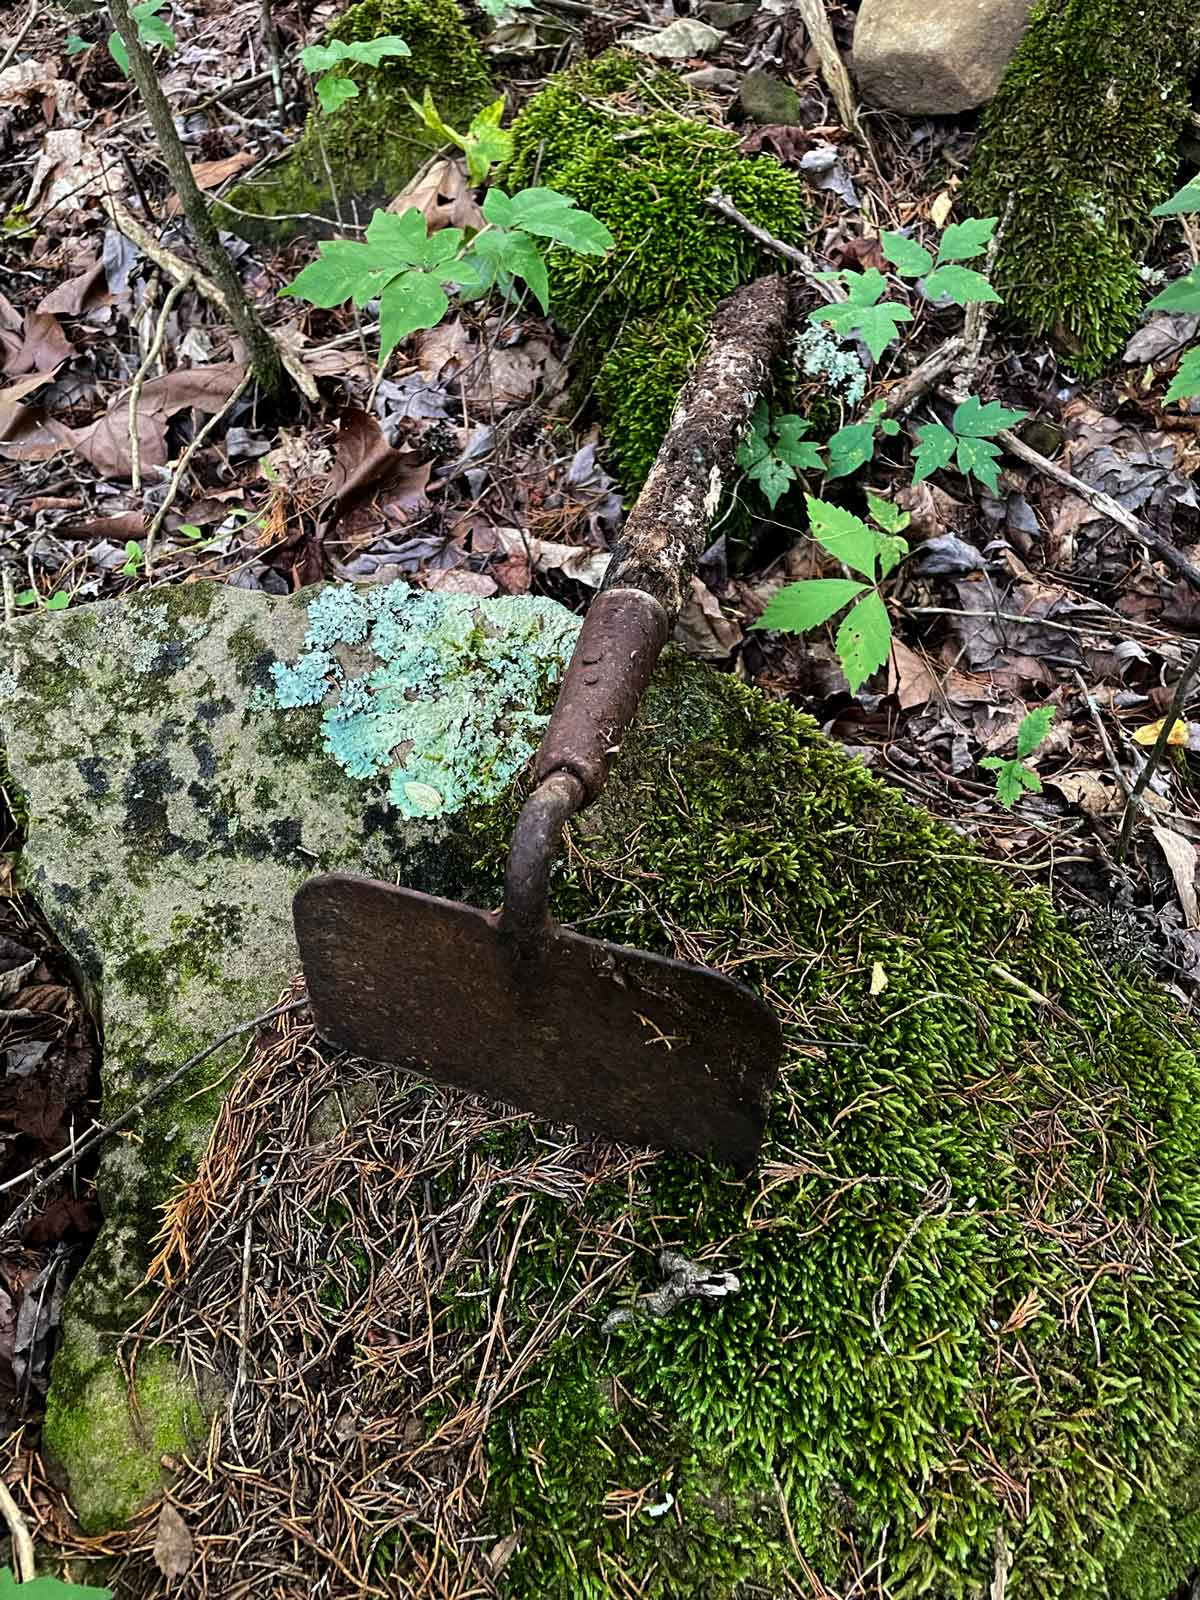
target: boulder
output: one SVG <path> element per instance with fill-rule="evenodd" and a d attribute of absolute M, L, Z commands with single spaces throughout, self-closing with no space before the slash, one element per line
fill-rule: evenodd
<path fill-rule="evenodd" d="M 0 687 L 0 721 L 10 774 L 24 796 L 30 821 L 20 869 L 84 980 L 104 1042 L 103 1113 L 108 1120 L 229 1027 L 273 1007 L 299 970 L 291 919 L 291 896 L 307 875 L 339 866 L 461 897 L 472 887 L 447 839 L 473 808 L 497 795 L 537 746 L 543 701 L 572 647 L 578 620 L 551 601 L 437 596 L 394 584 L 363 593 L 345 585 L 278 600 L 214 583 L 197 583 L 28 619 L 17 625 Z M 106 1222 L 66 1302 L 49 1398 L 45 1440 L 70 1479 L 71 1500 L 86 1528 L 120 1523 L 159 1485 L 161 1455 L 181 1453 L 210 1402 L 161 1350 L 138 1362 L 137 1393 L 145 1427 L 132 1416 L 113 1338 L 133 1321 L 165 1198 L 195 1170 L 246 1042 L 237 1039 L 145 1111 L 103 1156 L 97 1185 Z M 343 696 L 388 698 L 378 749 L 363 730 L 372 719 L 337 719 Z M 387 676 L 366 691 L 367 671 Z"/>
<path fill-rule="evenodd" d="M 854 33 L 853 63 L 861 94 L 869 103 L 912 116 L 953 114 L 980 106 L 991 98 L 1026 29 L 1035 0 L 863 0 Z"/>

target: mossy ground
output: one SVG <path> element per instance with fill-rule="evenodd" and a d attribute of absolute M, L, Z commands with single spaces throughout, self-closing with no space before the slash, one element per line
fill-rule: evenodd
<path fill-rule="evenodd" d="M 1032 332 L 1059 334 L 1083 374 L 1092 374 L 1121 347 L 1140 307 L 1138 256 L 1150 236 L 1152 208 L 1171 191 L 1178 161 L 1178 139 L 1190 105 L 1189 84 L 1200 54 L 1195 0 L 1149 0 L 1134 13 L 1118 0 L 1042 0 L 1019 49 L 987 111 L 967 186 L 967 202 L 975 213 L 1005 216 L 1003 241 L 994 276 L 1009 315 Z"/>
<path fill-rule="evenodd" d="M 480 48 L 465 26 L 456 0 L 359 0 L 330 27 L 326 38 L 354 42 L 397 34 L 410 46 L 410 57 L 388 59 L 377 68 L 355 67 L 348 72 L 360 83 L 360 94 L 331 115 L 315 107 L 286 161 L 261 180 L 238 185 L 229 196 L 230 205 L 249 215 L 217 205 L 218 222 L 247 238 L 269 237 L 278 242 L 312 225 L 297 222 L 261 220 L 293 213 L 311 213 L 337 220 L 339 208 L 349 221 L 354 206 L 361 216 L 393 199 L 427 158 L 439 151 L 444 141 L 424 128 L 411 111 L 406 96 L 419 99 L 428 86 L 442 115 L 451 126 L 465 125 L 493 93 L 490 76 Z M 333 173 L 337 196 L 331 191 L 329 172 Z"/>
<path fill-rule="evenodd" d="M 552 309 L 579 336 L 575 351 L 581 389 L 593 384 L 623 486 L 631 492 L 640 487 L 668 425 L 674 402 L 701 340 L 705 321 L 719 299 L 772 264 L 748 237 L 705 206 L 705 197 L 719 187 L 748 215 L 788 242 L 801 243 L 810 223 L 802 183 L 771 157 L 741 156 L 735 135 L 710 125 L 679 79 L 626 52 L 614 51 L 556 76 L 513 123 L 514 154 L 502 180 L 511 191 L 535 181 L 566 194 L 604 221 L 616 238 L 616 248 L 601 260 L 555 251 L 551 274 Z"/>
<path fill-rule="evenodd" d="M 1200 1555 L 1192 1419 L 1200 1392 L 1200 1082 L 1193 1034 L 1168 1001 L 1099 967 L 1042 895 L 1016 891 L 944 828 L 885 789 L 790 709 L 676 663 L 660 680 L 613 790 L 557 884 L 556 913 L 627 944 L 670 950 L 672 929 L 686 930 L 692 952 L 760 987 L 783 1016 L 791 1050 L 757 1179 L 744 1184 L 700 1161 L 664 1157 L 631 1194 L 596 1191 L 578 1211 L 541 1198 L 512 1261 L 509 1342 L 576 1293 L 595 1261 L 579 1243 L 609 1237 L 636 1251 L 638 1288 L 657 1287 L 656 1251 L 664 1241 L 738 1272 L 742 1293 L 600 1334 L 599 1315 L 576 1320 L 488 1435 L 490 1531 L 522 1534 L 504 1582 L 511 1597 L 782 1593 L 782 1572 L 797 1569 L 791 1539 L 835 1589 L 876 1558 L 888 1594 L 976 1597 L 991 1583 L 998 1529 L 1014 1558 L 1007 1594 L 1071 1600 L 1161 1600 Z M 465 1283 L 443 1314 L 479 1328 L 490 1319 L 489 1298 Z M 504 818 L 479 845 L 477 872 L 495 871 Z M 508 1260 L 513 1210 L 494 1225 L 493 1259 Z"/>

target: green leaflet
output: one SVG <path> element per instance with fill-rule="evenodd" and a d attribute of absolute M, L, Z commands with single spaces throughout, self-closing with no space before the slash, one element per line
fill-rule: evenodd
<path fill-rule="evenodd" d="M 862 421 L 844 426 L 832 435 L 827 443 L 829 464 L 826 473 L 828 480 L 852 474 L 872 459 L 875 452 L 878 432 L 893 436 L 899 432 L 899 424 L 893 419 L 882 417 L 883 401 L 874 401 Z"/>
<path fill-rule="evenodd" d="M 995 757 L 985 757 L 980 762 L 980 767 L 996 772 L 996 797 L 1006 809 L 1011 809 L 1024 790 L 1040 793 L 1042 789 L 1041 779 L 1035 772 L 1019 760 L 1005 760 Z"/>
<path fill-rule="evenodd" d="M 1200 267 L 1194 267 L 1187 275 L 1168 284 L 1155 298 L 1150 301 L 1148 309 L 1156 309 L 1195 313 L 1200 312 Z"/>
<path fill-rule="evenodd" d="M 995 217 L 983 218 L 968 218 L 964 222 L 948 226 L 942 236 L 937 258 L 938 267 L 948 263 L 973 259 L 986 251 L 999 220 Z"/>
<path fill-rule="evenodd" d="M 919 443 L 914 455 L 914 482 L 920 482 L 955 459 L 960 470 L 982 482 L 994 493 L 998 487 L 998 463 L 1001 449 L 991 441 L 993 436 L 1023 420 L 1026 414 L 1008 409 L 995 401 L 984 404 L 975 396 L 970 396 L 955 409 L 950 429 L 940 423 L 927 424 L 918 430 Z"/>
<path fill-rule="evenodd" d="M 1166 201 L 1153 209 L 1151 216 L 1158 217 L 1190 213 L 1200 213 L 1200 176 L 1190 181 Z"/>
<path fill-rule="evenodd" d="M 958 265 L 940 266 L 925 279 L 924 288 L 927 295 L 934 300 L 946 299 L 962 307 L 972 303 L 999 303 L 1001 298 L 992 287 L 987 278 L 980 272 Z"/>
<path fill-rule="evenodd" d="M 1056 708 L 1052 705 L 1044 705 L 1027 713 L 1019 725 L 1017 743 L 1017 753 L 1019 758 L 1025 758 L 1032 754 L 1046 737 L 1056 714 Z"/>
<path fill-rule="evenodd" d="M 755 407 L 749 430 L 737 453 L 737 463 L 761 490 L 772 511 L 803 470 L 821 470 L 823 464 L 816 444 L 802 438 L 810 426 L 808 420 L 795 414 L 774 414 L 763 399 Z"/>
<path fill-rule="evenodd" d="M 578 209 L 570 198 L 546 187 L 527 189 L 510 198 L 501 190 L 492 188 L 483 203 L 484 218 L 500 227 L 521 229 L 527 233 L 548 238 L 580 254 L 602 254 L 614 245 L 614 237 L 606 226 L 589 213 Z"/>
<path fill-rule="evenodd" d="M 940 422 L 922 426 L 918 431 L 918 444 L 914 454 L 915 471 L 912 477 L 915 484 L 928 478 L 934 472 L 946 466 L 953 459 L 956 442 L 954 434 Z"/>
<path fill-rule="evenodd" d="M 896 267 L 898 272 L 905 277 L 921 277 L 929 273 L 934 267 L 934 259 L 930 252 L 918 243 L 902 234 L 894 232 L 884 232 L 881 237 L 881 244 L 885 258 Z"/>
<path fill-rule="evenodd" d="M 160 44 L 169 49 L 174 49 L 176 42 L 175 34 L 168 24 L 154 14 L 165 4 L 165 0 L 144 0 L 141 4 L 134 6 L 131 13 L 136 26 L 139 40 L 148 49 Z M 115 30 L 109 37 L 108 44 L 110 54 L 124 76 L 128 78 L 130 74 L 130 64 L 124 42 Z"/>
<path fill-rule="evenodd" d="M 1200 394 L 1200 345 L 1185 355 L 1165 396 L 1167 402 L 1184 399 L 1188 399 Z"/>
<path fill-rule="evenodd" d="M 811 537 L 831 554 L 855 571 L 859 572 L 870 581 L 874 582 L 878 547 L 878 536 L 854 514 L 840 507 L 807 495 Z"/>
<path fill-rule="evenodd" d="M 891 642 L 891 623 L 884 603 L 877 591 L 872 590 L 849 612 L 838 629 L 835 644 L 851 693 L 857 693 L 863 682 L 888 660 Z"/>
<path fill-rule="evenodd" d="M 960 470 L 966 475 L 974 476 L 994 493 L 998 490 L 1000 448 L 987 439 L 967 436 L 957 439 L 956 459 Z"/>
<path fill-rule="evenodd" d="M 753 624 L 755 628 L 793 633 L 803 633 L 825 622 L 844 606 L 864 592 L 866 585 L 855 580 L 838 578 L 802 581 L 788 585 L 773 596 L 759 619 Z"/>
<path fill-rule="evenodd" d="M 433 274 L 418 270 L 411 270 L 394 277 L 385 285 L 380 297 L 380 361 L 384 362 L 396 346 L 417 329 L 436 327 L 448 308 L 448 299 L 440 283 Z"/>

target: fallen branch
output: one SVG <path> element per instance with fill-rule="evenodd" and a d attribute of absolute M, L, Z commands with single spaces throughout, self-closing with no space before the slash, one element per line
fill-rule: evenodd
<path fill-rule="evenodd" d="M 46 1164 L 42 1163 L 0 1184 L 0 1194 L 31 1180 L 35 1180 L 33 1187 L 0 1227 L 0 1242 L 16 1235 L 38 1200 L 96 1147 L 134 1122 L 148 1106 L 154 1103 L 207 1059 L 235 1038 L 252 1031 L 281 1016 L 307 1007 L 308 1002 L 305 998 L 281 1005 L 229 1028 L 203 1049 L 190 1057 L 134 1101 L 117 1117 L 107 1124 L 100 1125 L 72 1144 L 67 1154 L 59 1160 L 50 1157 L 50 1169 L 39 1174 Z"/>
<path fill-rule="evenodd" d="M 705 198 L 705 203 L 718 213 L 739 227 L 758 243 L 795 267 L 827 303 L 842 302 L 847 296 L 838 282 L 825 279 L 817 262 L 805 252 L 780 240 L 756 224 L 736 207 L 731 200 L 717 189 Z"/>
<path fill-rule="evenodd" d="M 4 1481 L 0 1477 L 0 1511 L 11 1535 L 12 1552 L 16 1578 L 20 1584 L 31 1582 L 36 1576 L 36 1568 L 33 1541 L 23 1515 Z"/>
<path fill-rule="evenodd" d="M 853 85 L 835 39 L 824 0 L 797 0 L 797 8 L 804 22 L 819 59 L 821 75 L 833 95 L 840 119 L 857 143 L 866 148 L 869 143 L 860 122 Z"/>
<path fill-rule="evenodd" d="M 164 341 L 169 314 L 191 281 L 191 274 L 175 283 L 168 293 L 161 309 L 150 345 L 134 376 L 129 393 L 128 414 L 132 493 L 140 493 L 141 477 L 140 437 L 138 427 L 138 410 L 143 386 L 148 373 L 160 354 Z"/>

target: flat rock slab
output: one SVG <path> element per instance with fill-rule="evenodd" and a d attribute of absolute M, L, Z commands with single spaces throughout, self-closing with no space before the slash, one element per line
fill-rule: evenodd
<path fill-rule="evenodd" d="M 205 582 L 29 619 L 14 628 L 0 662 L 0 721 L 10 773 L 26 799 L 30 822 L 21 871 L 82 975 L 104 1037 L 103 1112 L 109 1119 L 226 1029 L 273 1006 L 298 971 L 290 902 L 301 881 L 319 871 L 342 868 L 461 898 L 471 894 L 469 861 L 453 847 L 465 814 L 497 796 L 536 747 L 545 710 L 578 628 L 577 618 L 550 601 L 430 595 L 398 585 L 363 592 L 344 585 L 280 600 Z M 204 1148 L 245 1041 L 239 1039 L 147 1109 L 105 1153 L 98 1180 L 104 1228 L 68 1298 L 52 1383 L 45 1437 L 70 1476 L 72 1499 L 86 1527 L 119 1521 L 159 1485 L 161 1456 L 184 1448 L 206 1402 L 160 1352 L 138 1370 L 139 1395 L 154 1429 L 140 1431 L 131 1418 L 113 1340 L 133 1319 L 164 1201 Z"/>
<path fill-rule="evenodd" d="M 853 47 L 854 68 L 861 94 L 871 103 L 908 115 L 949 115 L 983 105 L 991 99 L 1024 34 L 1033 6 L 1033 0 L 863 0 L 856 24 Z"/>

